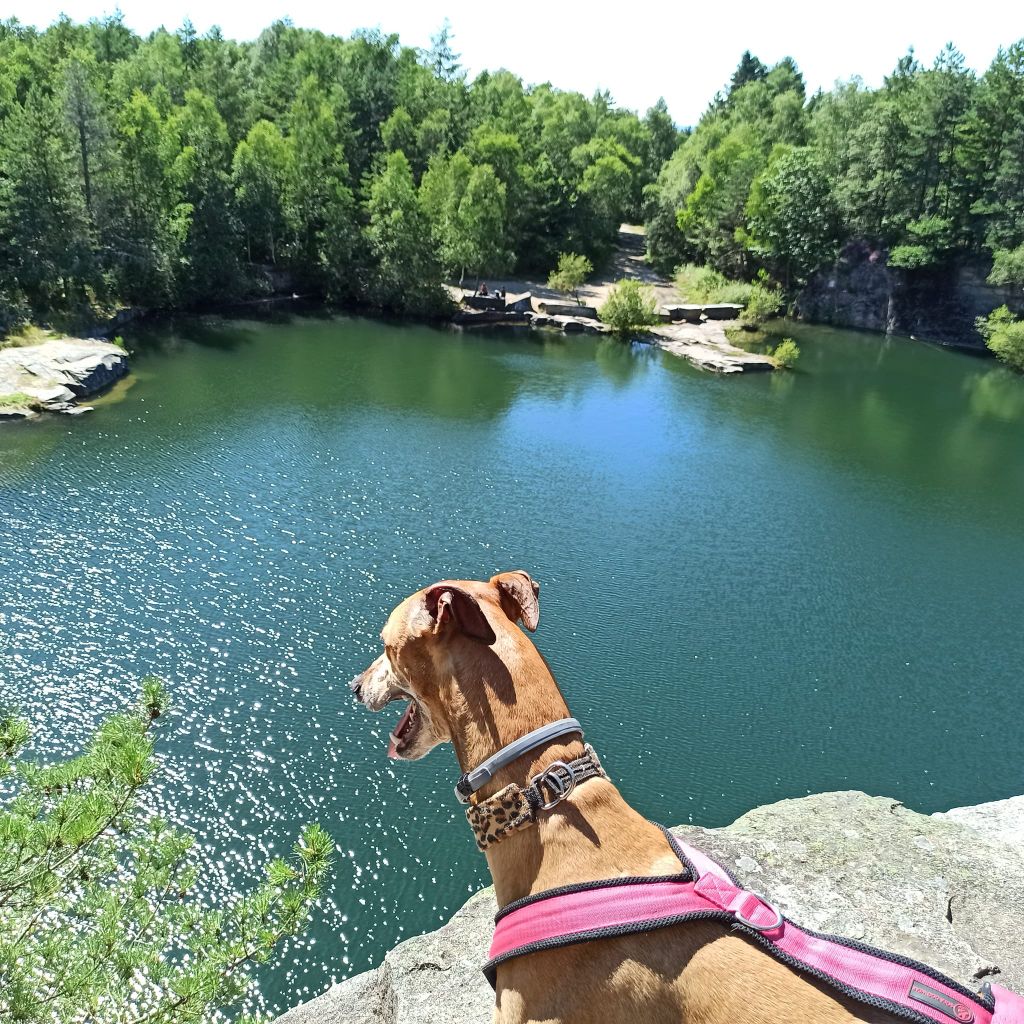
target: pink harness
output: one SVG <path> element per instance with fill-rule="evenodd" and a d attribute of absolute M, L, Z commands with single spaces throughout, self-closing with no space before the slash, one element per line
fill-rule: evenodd
<path fill-rule="evenodd" d="M 641 932 L 699 919 L 720 920 L 761 945 L 768 953 L 789 966 L 826 983 L 847 996 L 919 1024 L 1024 1024 L 1024 998 L 997 985 L 986 984 L 978 995 L 923 964 L 850 940 L 817 934 L 792 923 L 758 894 L 743 889 L 724 867 L 665 832 L 686 870 L 680 875 L 657 878 L 627 878 L 563 887 L 517 901 L 499 912 L 485 974 L 494 987 L 498 967 L 514 957 L 591 940 Z"/>

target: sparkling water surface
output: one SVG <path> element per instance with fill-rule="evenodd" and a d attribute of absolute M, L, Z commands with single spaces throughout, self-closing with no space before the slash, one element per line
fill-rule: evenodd
<path fill-rule="evenodd" d="M 398 939 L 438 926 L 487 878 L 451 790 L 457 768 L 448 747 L 411 766 L 386 760 L 387 736 L 401 708 L 374 716 L 353 704 L 345 683 L 379 652 L 378 632 L 389 610 L 409 592 L 442 577 L 481 577 L 523 567 L 542 583 L 539 645 L 624 796 L 654 820 L 719 825 L 764 802 L 843 787 L 890 795 L 924 812 L 1023 793 L 1024 381 L 987 361 L 902 340 L 795 327 L 803 354 L 797 373 L 717 379 L 646 346 L 513 333 L 471 335 L 337 317 L 274 322 L 195 320 L 129 337 L 135 371 L 86 417 L 0 427 L 0 702 L 31 717 L 39 754 L 75 750 L 102 715 L 124 706 L 148 672 L 168 680 L 176 710 L 161 732 L 162 768 L 152 800 L 199 836 L 210 896 L 254 882 L 269 855 L 286 852 L 304 822 L 320 820 L 340 845 L 328 895 L 309 934 L 261 977 L 268 1008 L 282 1009 L 376 963 Z"/>

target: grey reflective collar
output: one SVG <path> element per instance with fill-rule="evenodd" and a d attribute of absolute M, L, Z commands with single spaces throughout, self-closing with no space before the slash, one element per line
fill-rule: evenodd
<path fill-rule="evenodd" d="M 573 718 L 566 718 L 543 726 L 510 743 L 492 755 L 476 768 L 462 775 L 455 788 L 456 795 L 460 802 L 467 803 L 470 796 L 491 780 L 496 772 L 529 751 L 551 740 L 571 732 L 579 732 L 582 736 L 582 729 L 579 722 Z"/>

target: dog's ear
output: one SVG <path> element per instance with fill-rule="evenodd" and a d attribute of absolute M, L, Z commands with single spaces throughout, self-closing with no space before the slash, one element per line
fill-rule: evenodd
<path fill-rule="evenodd" d="M 533 633 L 537 628 L 539 620 L 539 603 L 538 598 L 540 586 L 525 571 L 517 570 L 497 574 L 489 581 L 496 586 L 503 610 L 513 622 L 521 621 L 525 629 Z"/>
<path fill-rule="evenodd" d="M 429 589 L 425 594 L 426 607 L 434 622 L 434 633 L 438 634 L 451 623 L 464 634 L 489 646 L 495 642 L 496 635 L 474 596 L 464 589 L 448 584 L 440 584 Z"/>

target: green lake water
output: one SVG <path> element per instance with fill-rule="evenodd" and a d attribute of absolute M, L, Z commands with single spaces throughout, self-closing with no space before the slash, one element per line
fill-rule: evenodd
<path fill-rule="evenodd" d="M 397 940 L 442 923 L 487 877 L 451 790 L 457 770 L 449 747 L 414 765 L 391 765 L 384 753 L 395 715 L 373 716 L 353 704 L 345 683 L 379 652 L 378 631 L 392 605 L 430 581 L 524 567 L 542 583 L 539 645 L 623 794 L 653 820 L 723 825 L 756 804 L 846 787 L 895 797 L 924 812 L 1023 793 L 1024 382 L 991 362 L 898 339 L 795 327 L 803 353 L 798 373 L 717 378 L 646 346 L 515 333 L 474 335 L 357 320 L 305 318 L 277 323 L 193 321 L 127 340 L 137 350 L 133 375 L 85 417 L 0 427 L 0 704 L 16 704 L 34 720 L 39 751 L 73 750 L 100 716 L 124 705 L 145 673 L 166 677 L 177 708 L 160 741 L 164 764 L 153 799 L 196 832 L 212 890 L 246 883 L 271 854 L 285 851 L 303 822 L 321 820 L 340 845 L 329 894 L 310 936 L 263 977 L 268 1005 L 281 1009 L 377 962 Z"/>

